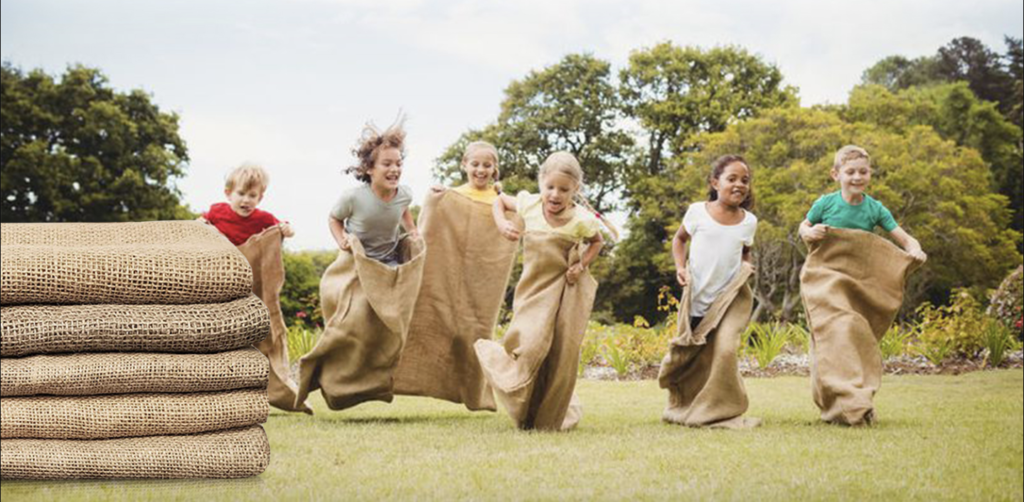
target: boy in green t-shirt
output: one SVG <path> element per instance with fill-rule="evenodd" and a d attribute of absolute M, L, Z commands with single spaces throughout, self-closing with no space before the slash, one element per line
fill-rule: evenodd
<path fill-rule="evenodd" d="M 800 225 L 799 234 L 806 242 L 816 242 L 826 238 L 830 227 L 856 229 L 871 232 L 877 226 L 881 226 L 910 256 L 923 263 L 927 257 L 917 240 L 911 236 L 899 226 L 888 209 L 880 202 L 864 193 L 870 181 L 872 172 L 869 154 L 863 148 L 852 145 L 843 146 L 836 154 L 831 174 L 832 178 L 840 183 L 840 190 L 820 197 L 813 205 L 804 221 Z"/>

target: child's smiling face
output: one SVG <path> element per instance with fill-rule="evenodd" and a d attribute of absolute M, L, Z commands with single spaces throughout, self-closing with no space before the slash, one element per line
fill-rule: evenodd
<path fill-rule="evenodd" d="M 863 158 L 858 158 L 846 162 L 837 169 L 833 169 L 831 174 L 833 179 L 840 183 L 842 193 L 847 196 L 858 197 L 862 196 L 870 181 L 872 172 L 870 164 L 868 160 Z"/>
<path fill-rule="evenodd" d="M 572 203 L 572 199 L 579 187 L 577 182 L 571 177 L 560 172 L 555 171 L 544 176 L 541 180 L 540 186 L 541 196 L 545 213 L 554 216 L 561 215 Z"/>
<path fill-rule="evenodd" d="M 497 167 L 494 157 L 490 151 L 482 149 L 477 149 L 470 153 L 462 164 L 462 169 L 467 175 L 470 183 L 472 187 L 478 190 L 486 190 L 494 178 Z"/>
<path fill-rule="evenodd" d="M 718 178 L 711 178 L 711 187 L 717 191 L 719 200 L 726 205 L 733 207 L 739 207 L 746 199 L 750 189 L 750 172 L 747 166 L 742 162 L 737 161 L 729 164 L 724 168 Z"/>
<path fill-rule="evenodd" d="M 235 213 L 244 218 L 251 215 L 262 198 L 263 194 L 262 187 L 256 186 L 247 190 L 241 187 L 237 187 L 233 189 L 224 191 L 227 197 L 231 208 Z"/>
<path fill-rule="evenodd" d="M 379 151 L 373 166 L 369 171 L 372 186 L 385 190 L 394 190 L 398 188 L 402 170 L 403 161 L 401 152 L 398 148 L 388 147 Z"/>

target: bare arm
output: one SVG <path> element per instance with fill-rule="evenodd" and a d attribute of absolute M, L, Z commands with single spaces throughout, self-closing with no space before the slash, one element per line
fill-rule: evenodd
<path fill-rule="evenodd" d="M 584 268 L 588 268 L 592 262 L 596 259 L 604 245 L 604 240 L 603 235 L 598 231 L 593 237 L 587 240 L 589 245 L 581 258 L 580 264 Z"/>
<path fill-rule="evenodd" d="M 604 245 L 604 240 L 601 232 L 596 232 L 594 236 L 586 240 L 589 245 L 581 257 L 580 261 L 570 266 L 566 273 L 566 279 L 568 284 L 572 285 L 576 284 L 583 271 L 596 259 Z"/>
<path fill-rule="evenodd" d="M 289 238 L 294 236 L 295 232 L 293 228 L 289 222 L 282 222 L 279 224 L 280 226 L 283 238 Z"/>
<path fill-rule="evenodd" d="M 688 272 L 686 266 L 686 262 L 688 250 L 688 244 L 691 236 L 686 232 L 684 225 L 680 225 L 673 239 L 672 246 L 672 252 L 675 263 L 677 274 L 677 280 L 681 286 L 685 287 L 688 283 Z"/>
<path fill-rule="evenodd" d="M 419 233 L 415 223 L 411 212 L 408 206 L 404 211 L 402 215 L 402 219 L 401 223 L 406 232 L 413 238 L 419 238 Z"/>
<path fill-rule="evenodd" d="M 332 235 L 341 250 L 350 250 L 350 242 L 343 222 L 329 215 L 329 227 Z"/>
<path fill-rule="evenodd" d="M 900 227 L 898 226 L 889 233 L 897 243 L 901 247 L 916 260 L 923 262 L 927 260 L 927 256 L 923 251 L 919 242 Z"/>
<path fill-rule="evenodd" d="M 513 223 L 506 218 L 505 211 L 516 211 L 516 201 L 513 197 L 500 193 L 492 206 L 492 215 L 495 223 L 500 233 L 506 238 L 512 241 L 516 241 L 520 238 L 520 233 Z"/>
<path fill-rule="evenodd" d="M 812 224 L 809 220 L 805 219 L 800 225 L 798 233 L 803 240 L 807 242 L 817 242 L 823 239 L 827 236 L 828 226 L 823 224 Z"/>

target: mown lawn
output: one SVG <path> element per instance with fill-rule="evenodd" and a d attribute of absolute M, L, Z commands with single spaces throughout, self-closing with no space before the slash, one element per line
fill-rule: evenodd
<path fill-rule="evenodd" d="M 272 445 L 271 467 L 257 479 L 231 481 L 75 482 L 54 483 L 4 482 L 0 491 L 4 502 L 19 500 L 187 499 L 202 500 L 455 500 L 546 500 L 823 499 L 1022 500 L 1024 493 L 1024 375 L 1019 369 L 951 376 L 887 376 L 877 402 L 881 423 L 872 429 L 850 429 L 819 424 L 806 378 L 748 379 L 752 415 L 764 418 L 765 426 L 753 431 L 712 431 L 681 428 L 659 422 L 665 395 L 654 382 L 580 382 L 579 391 L 586 412 L 580 429 L 566 434 L 516 432 L 505 415 L 464 411 L 461 407 L 428 399 L 400 398 L 393 404 L 368 404 L 346 412 L 331 412 L 317 397 L 315 417 L 274 413 L 266 426 Z"/>

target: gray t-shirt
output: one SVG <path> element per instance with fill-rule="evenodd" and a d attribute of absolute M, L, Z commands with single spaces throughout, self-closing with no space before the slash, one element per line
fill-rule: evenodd
<path fill-rule="evenodd" d="M 340 197 L 331 212 L 331 216 L 345 224 L 346 231 L 355 235 L 362 243 L 367 256 L 380 261 L 391 261 L 399 242 L 401 217 L 412 201 L 412 190 L 403 184 L 398 187 L 398 192 L 392 200 L 385 202 L 373 192 L 368 183 L 358 187 L 346 190 Z"/>

